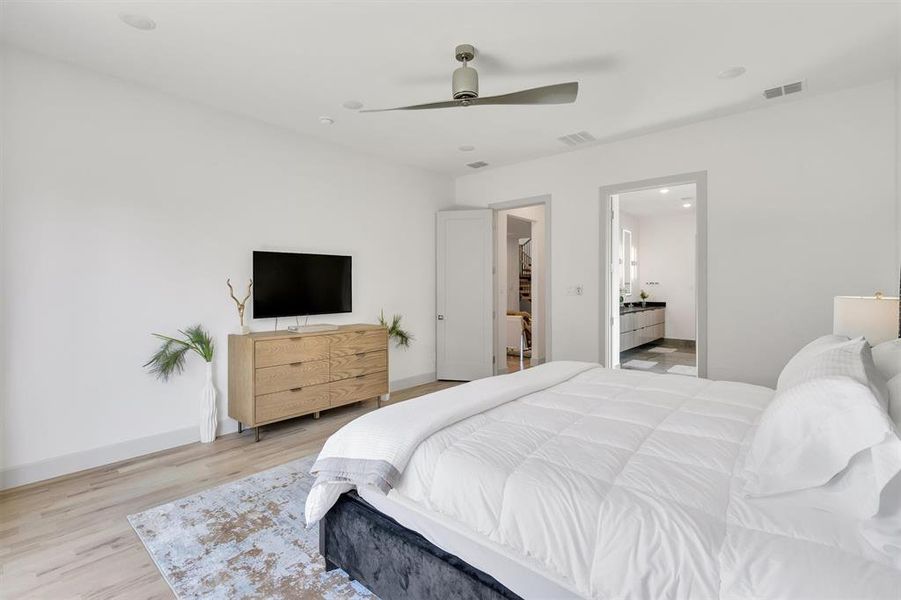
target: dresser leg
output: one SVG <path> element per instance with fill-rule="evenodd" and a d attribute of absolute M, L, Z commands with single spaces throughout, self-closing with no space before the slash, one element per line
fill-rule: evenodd
<path fill-rule="evenodd" d="M 260 438 L 260 426 L 256 426 L 254 429 L 255 433 L 255 442 L 259 442 Z"/>
<path fill-rule="evenodd" d="M 243 425 L 239 420 L 238 422 L 238 432 L 240 435 L 243 431 Z"/>
<path fill-rule="evenodd" d="M 379 395 L 377 399 L 377 407 L 381 407 L 383 403 L 385 403 L 389 402 L 390 398 L 390 393 L 386 393 L 386 394 Z"/>
<path fill-rule="evenodd" d="M 320 417 L 320 411 L 317 411 L 313 413 L 313 419 L 319 419 Z"/>

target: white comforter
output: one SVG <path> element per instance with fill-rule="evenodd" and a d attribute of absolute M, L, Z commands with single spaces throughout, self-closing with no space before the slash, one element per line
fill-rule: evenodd
<path fill-rule="evenodd" d="M 396 495 L 517 557 L 580 596 L 596 598 L 900 598 L 901 573 L 867 545 L 854 522 L 824 512 L 747 499 L 742 494 L 742 462 L 756 420 L 773 395 L 773 390 L 752 385 L 628 371 L 593 368 L 559 384 L 465 418 L 427 437 L 414 451 L 391 495 Z"/>

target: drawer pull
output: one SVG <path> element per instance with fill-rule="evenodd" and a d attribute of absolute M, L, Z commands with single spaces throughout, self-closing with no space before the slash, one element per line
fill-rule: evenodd
<path fill-rule="evenodd" d="M 362 375 L 358 375 L 354 378 L 359 379 L 367 376 L 365 375 L 367 374 L 360 374 Z"/>
<path fill-rule="evenodd" d="M 290 391 L 293 392 L 298 392 L 303 390 L 305 388 L 301 387 L 297 387 L 295 388 L 291 388 Z"/>
<path fill-rule="evenodd" d="M 290 363 L 290 366 L 294 367 L 301 366 L 305 363 L 299 362 L 292 362 L 294 363 Z"/>
<path fill-rule="evenodd" d="M 360 353 L 356 353 L 355 356 L 360 357 L 365 356 L 365 353 L 361 352 Z"/>

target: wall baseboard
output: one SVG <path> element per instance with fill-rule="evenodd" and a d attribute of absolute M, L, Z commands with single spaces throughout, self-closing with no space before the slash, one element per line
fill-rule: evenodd
<path fill-rule="evenodd" d="M 98 467 L 167 449 L 199 441 L 199 427 L 190 427 L 100 447 L 4 469 L 0 472 L 0 489 L 7 489 L 75 473 L 84 470 Z"/>
<path fill-rule="evenodd" d="M 99 467 L 199 441 L 199 427 L 191 427 L 162 433 L 92 449 L 7 468 L 0 470 L 0 491 L 71 474 L 88 469 Z M 436 374 L 432 372 L 389 382 L 389 390 L 395 391 L 435 381 Z M 218 431 L 219 435 L 237 431 L 237 423 L 227 417 L 219 422 Z"/>
<path fill-rule="evenodd" d="M 396 391 L 436 381 L 436 372 L 430 372 L 389 382 L 389 391 Z"/>

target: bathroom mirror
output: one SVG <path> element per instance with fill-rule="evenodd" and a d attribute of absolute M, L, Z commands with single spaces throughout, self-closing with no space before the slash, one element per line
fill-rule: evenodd
<path fill-rule="evenodd" d="M 630 230 L 622 229 L 622 243 L 620 269 L 620 289 L 623 290 L 622 295 L 625 297 L 631 296 L 632 292 L 631 285 L 631 266 L 633 261 L 632 252 L 632 234 Z"/>

